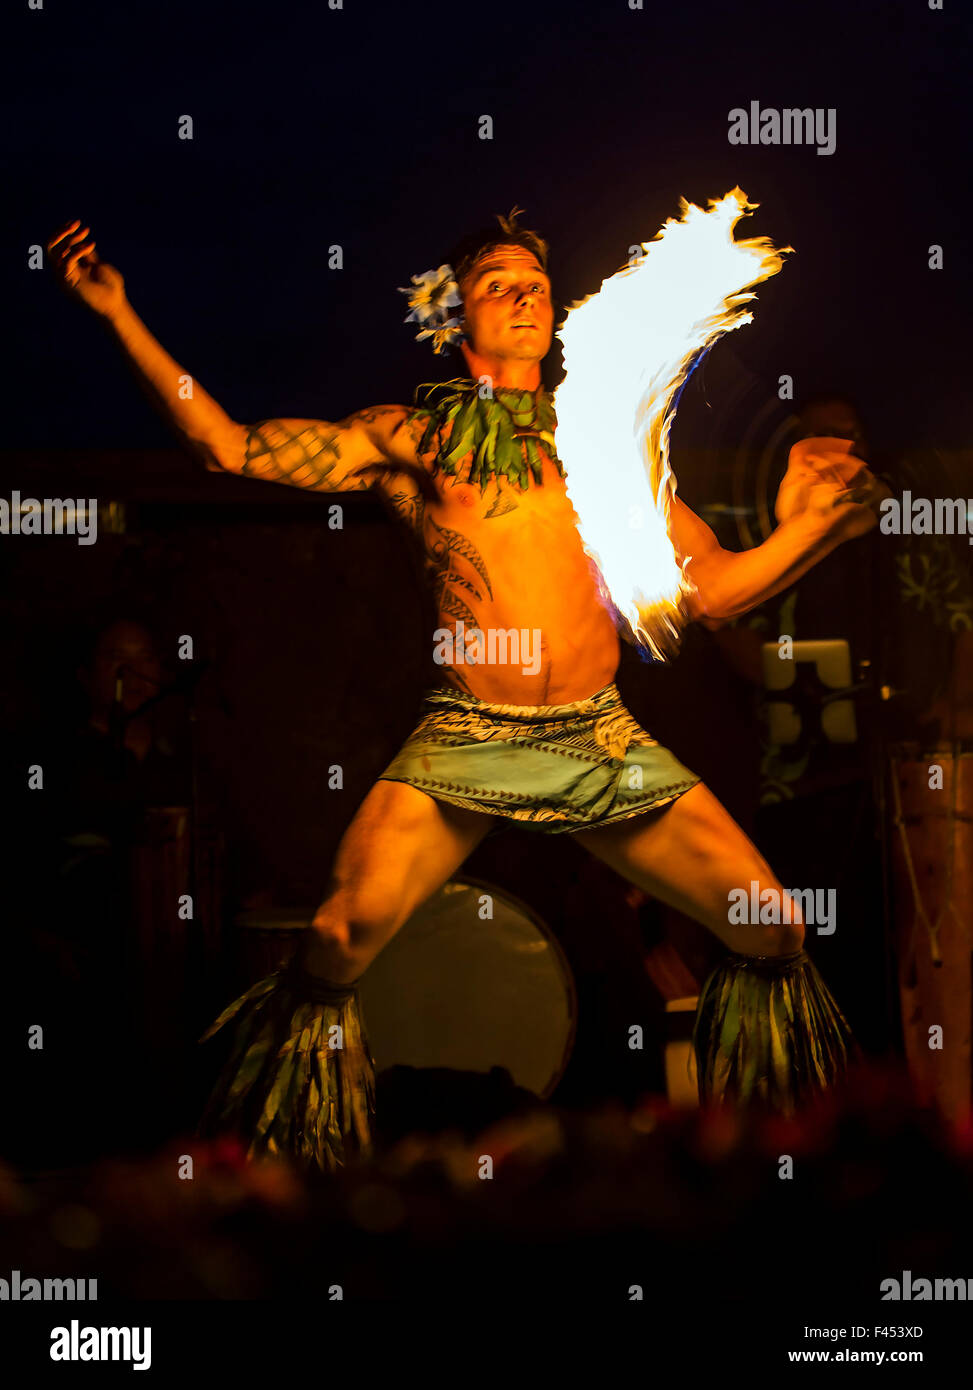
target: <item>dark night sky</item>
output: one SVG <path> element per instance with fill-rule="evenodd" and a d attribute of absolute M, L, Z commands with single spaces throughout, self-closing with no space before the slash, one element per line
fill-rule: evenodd
<path fill-rule="evenodd" d="M 8 337 L 6 447 L 155 446 L 171 443 L 95 322 L 26 266 L 27 247 L 76 214 L 92 225 L 101 255 L 124 273 L 131 302 L 167 348 L 240 421 L 281 414 L 335 419 L 370 402 L 410 399 L 416 382 L 463 372 L 460 358 L 436 358 L 413 337 L 397 287 L 443 258 L 458 235 L 518 202 L 552 243 L 554 288 L 559 305 L 590 292 L 677 209 L 680 194 L 701 202 L 740 184 L 761 209 L 737 234 L 765 234 L 798 252 L 759 296 L 756 323 L 733 336 L 733 350 L 773 388 L 780 372 L 793 374 L 800 393 L 836 386 L 858 397 L 878 445 L 968 442 L 966 322 L 971 318 L 969 17 L 955 0 L 940 14 L 920 0 L 665 5 L 648 0 L 641 13 L 616 0 L 475 5 L 345 0 L 341 11 L 314 4 L 46 2 L 39 12 L 18 1 L 5 84 L 10 288 L 28 327 Z M 763 106 L 836 107 L 837 152 L 828 158 L 809 148 L 729 146 L 727 112 L 755 99 Z M 327 270 L 326 246 L 344 245 L 345 270 Z M 927 270 L 929 244 L 945 246 L 945 270 Z M 494 116 L 495 140 L 477 139 L 477 117 Z M 180 115 L 193 116 L 195 139 L 176 138 Z"/>

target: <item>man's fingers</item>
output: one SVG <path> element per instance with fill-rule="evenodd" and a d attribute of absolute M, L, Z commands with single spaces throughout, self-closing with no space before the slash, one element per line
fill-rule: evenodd
<path fill-rule="evenodd" d="M 808 455 L 809 461 L 815 465 L 815 471 L 819 476 L 827 479 L 841 488 L 845 488 L 845 481 L 840 472 L 828 459 L 820 455 Z"/>
<path fill-rule="evenodd" d="M 52 250 L 72 229 L 80 226 L 80 219 L 75 219 L 61 227 L 47 244 L 47 249 Z"/>
<path fill-rule="evenodd" d="M 48 245 L 48 251 L 63 243 L 62 250 L 70 244 L 90 235 L 90 228 L 86 226 L 82 227 L 79 221 L 75 221 L 55 237 Z"/>
<path fill-rule="evenodd" d="M 832 475 L 837 477 L 841 481 L 841 485 L 846 488 L 855 488 L 860 486 L 865 478 L 865 470 L 859 468 L 849 469 L 838 466 L 832 466 Z"/>
<path fill-rule="evenodd" d="M 72 248 L 76 246 L 90 236 L 90 228 L 86 227 L 85 228 L 70 236 L 61 251 L 62 256 L 69 254 Z"/>
<path fill-rule="evenodd" d="M 93 251 L 94 243 L 80 248 L 62 263 L 60 271 L 61 277 L 64 283 L 73 289 L 77 288 L 82 276 L 82 271 L 89 275 L 93 275 L 94 270 L 99 262 Z"/>
<path fill-rule="evenodd" d="M 864 461 L 843 456 L 837 459 L 824 455 L 811 456 L 816 465 L 815 470 L 819 477 L 829 480 L 842 488 L 856 491 L 868 487 L 873 477 Z"/>
<path fill-rule="evenodd" d="M 92 252 L 96 243 L 92 241 L 75 250 L 73 253 L 66 257 L 63 263 L 66 271 L 70 271 L 76 268 L 79 262 Z"/>
<path fill-rule="evenodd" d="M 58 262 L 60 270 L 64 273 L 75 268 L 79 261 L 86 256 L 95 243 L 91 242 L 80 247 L 67 249 L 61 255 Z"/>
<path fill-rule="evenodd" d="M 865 461 L 854 454 L 841 451 L 819 450 L 811 453 L 806 456 L 808 460 L 826 463 L 843 471 L 856 471 L 868 466 Z"/>
<path fill-rule="evenodd" d="M 86 226 L 82 227 L 79 219 L 75 219 L 50 243 L 49 250 L 59 247 L 57 254 L 58 270 L 67 283 L 73 287 L 76 283 L 78 266 L 83 261 L 90 262 L 96 244 L 94 240 L 86 241 L 90 234 L 90 228 Z"/>

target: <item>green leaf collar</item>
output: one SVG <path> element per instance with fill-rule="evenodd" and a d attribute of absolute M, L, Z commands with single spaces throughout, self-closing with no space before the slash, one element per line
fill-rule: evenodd
<path fill-rule="evenodd" d="M 433 449 L 437 432 L 451 422 L 452 432 L 436 460 L 444 472 L 455 476 L 461 462 L 472 452 L 470 480 L 484 490 L 494 476 L 503 476 L 523 490 L 528 486 L 528 469 L 536 485 L 542 482 L 542 457 L 539 445 L 543 441 L 562 478 L 565 473 L 555 449 L 556 418 L 550 393 L 542 387 L 535 391 L 494 387 L 492 397 L 481 398 L 479 384 L 466 377 L 442 383 L 422 383 L 415 392 L 415 404 L 420 405 L 420 394 L 424 392 L 423 411 L 428 417 L 419 447 L 420 454 Z"/>

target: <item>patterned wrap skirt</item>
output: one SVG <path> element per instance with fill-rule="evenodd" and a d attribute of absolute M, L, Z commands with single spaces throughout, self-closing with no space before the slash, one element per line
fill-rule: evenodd
<path fill-rule="evenodd" d="M 619 821 L 669 804 L 701 780 L 644 730 L 625 707 L 614 682 L 586 699 L 559 705 L 531 706 L 491 703 L 446 686 L 425 691 L 419 724 L 378 779 L 405 782 L 439 800 L 477 811 L 507 817 L 530 828 L 550 832 L 570 832 Z"/>

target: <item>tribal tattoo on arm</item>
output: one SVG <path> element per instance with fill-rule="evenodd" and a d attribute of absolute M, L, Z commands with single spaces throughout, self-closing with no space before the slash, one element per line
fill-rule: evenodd
<path fill-rule="evenodd" d="M 422 534 L 425 511 L 425 500 L 418 488 L 415 492 L 401 489 L 387 494 L 388 501 L 398 518 L 404 522 L 410 530 L 418 535 Z"/>
<path fill-rule="evenodd" d="M 383 418 L 402 414 L 402 407 L 391 405 L 378 405 L 380 406 L 369 407 L 353 413 L 344 423 L 349 423 L 357 421 L 366 424 L 372 424 Z"/>
<path fill-rule="evenodd" d="M 389 431 L 386 444 L 389 461 L 373 470 L 373 479 L 399 519 L 419 538 L 423 538 L 427 504 L 440 501 L 440 493 L 434 475 L 438 436 L 432 448 L 422 451 L 429 415 L 428 411 L 416 409 L 403 411 L 401 407 L 376 407 L 349 418 L 375 424 L 380 416 L 398 414 L 400 418 Z"/>
<path fill-rule="evenodd" d="M 381 465 L 382 459 L 363 461 L 343 459 L 343 444 L 351 441 L 347 431 L 324 422 L 294 422 L 276 419 L 259 422 L 248 429 L 245 446 L 245 460 L 240 471 L 243 475 L 317 491 L 367 490 L 371 484 L 360 473 L 373 464 Z"/>

